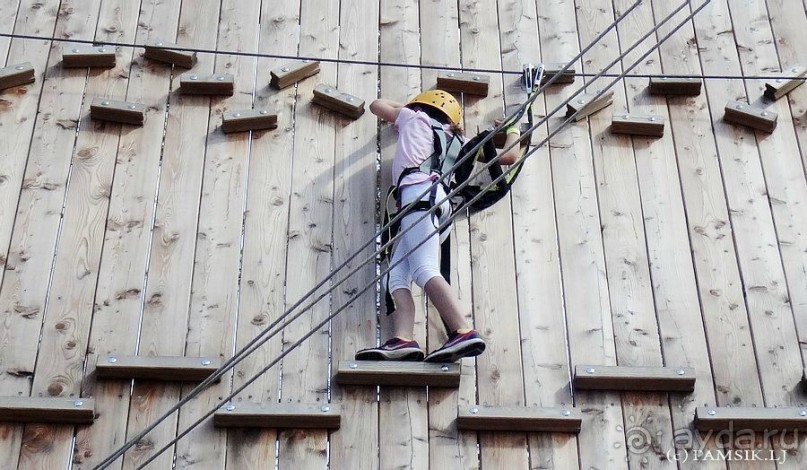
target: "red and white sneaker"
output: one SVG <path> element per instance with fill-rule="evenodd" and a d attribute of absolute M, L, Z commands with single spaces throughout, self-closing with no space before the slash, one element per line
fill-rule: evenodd
<path fill-rule="evenodd" d="M 417 342 L 413 340 L 407 340 L 397 337 L 393 337 L 382 345 L 378 347 L 359 350 L 355 355 L 355 360 L 363 360 L 380 361 L 387 360 L 410 361 L 422 361 L 424 357 L 424 353 Z"/>
<path fill-rule="evenodd" d="M 472 357 L 480 355 L 486 349 L 486 343 L 475 330 L 471 329 L 463 333 L 456 331 L 451 333 L 445 344 L 439 349 L 427 355 L 424 360 L 425 362 L 436 363 L 446 363 L 455 362 L 465 357 Z"/>

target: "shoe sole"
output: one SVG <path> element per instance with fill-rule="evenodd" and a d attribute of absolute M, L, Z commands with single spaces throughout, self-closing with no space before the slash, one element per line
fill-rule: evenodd
<path fill-rule="evenodd" d="M 483 353 L 486 349 L 486 345 L 484 341 L 480 339 L 476 340 L 470 340 L 461 344 L 455 349 L 447 348 L 449 349 L 436 351 L 424 358 L 424 362 L 435 363 L 449 363 L 456 362 L 465 357 L 474 357 Z"/>
<path fill-rule="evenodd" d="M 383 361 L 422 361 L 425 355 L 422 350 L 411 350 L 379 351 L 371 351 L 356 355 L 354 360 Z"/>

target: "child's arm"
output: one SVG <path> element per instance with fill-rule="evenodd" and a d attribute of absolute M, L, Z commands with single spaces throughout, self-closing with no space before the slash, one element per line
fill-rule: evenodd
<path fill-rule="evenodd" d="M 376 99 L 370 104 L 369 108 L 372 113 L 383 120 L 389 122 L 395 122 L 400 112 L 404 105 L 401 104 L 392 100 L 384 99 Z"/>

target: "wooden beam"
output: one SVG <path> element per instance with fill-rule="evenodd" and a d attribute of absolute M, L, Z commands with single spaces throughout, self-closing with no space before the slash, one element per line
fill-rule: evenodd
<path fill-rule="evenodd" d="M 596 390 L 651 391 L 682 392 L 690 392 L 694 390 L 696 376 L 694 369 L 680 367 L 627 367 L 592 365 L 577 365 L 575 368 L 573 381 L 575 389 Z"/>
<path fill-rule="evenodd" d="M 136 125 L 143 125 L 145 118 L 145 105 L 139 103 L 111 100 L 100 98 L 94 98 L 91 104 L 90 111 L 90 115 L 92 119 L 103 120 Z"/>
<path fill-rule="evenodd" d="M 487 96 L 489 87 L 490 78 L 489 76 L 473 73 L 450 72 L 444 71 L 438 74 L 437 81 L 437 88 L 449 92 L 459 92 L 483 96 Z"/>
<path fill-rule="evenodd" d="M 66 68 L 93 67 L 114 67 L 116 64 L 116 52 L 114 47 L 105 46 L 87 47 L 64 46 L 62 52 L 62 66 Z"/>
<path fill-rule="evenodd" d="M 778 115 L 774 112 L 751 106 L 749 104 L 737 101 L 730 101 L 725 107 L 724 121 L 750 127 L 764 132 L 771 133 L 776 128 Z"/>
<path fill-rule="evenodd" d="M 544 73 L 540 84 L 543 85 L 560 72 L 567 64 L 558 63 L 554 64 L 545 64 Z M 574 83 L 575 77 L 576 69 L 572 66 L 563 72 L 551 85 L 567 84 Z"/>
<path fill-rule="evenodd" d="M 172 48 L 180 47 L 178 45 L 164 42 L 149 42 L 144 45 L 145 48 L 144 57 L 153 60 L 174 65 L 185 68 L 192 68 L 195 64 L 197 60 L 196 52 L 173 50 Z"/>
<path fill-rule="evenodd" d="M 379 361 L 340 361 L 334 379 L 338 383 L 344 385 L 363 385 L 448 387 L 454 388 L 459 386 L 460 380 L 460 367 L 459 363 L 441 364 L 418 362 Z"/>
<path fill-rule="evenodd" d="M 736 430 L 745 429 L 756 431 L 781 430 L 807 430 L 807 407 L 774 408 L 758 407 L 696 407 L 695 420 L 695 427 L 701 431 L 732 429 Z"/>
<path fill-rule="evenodd" d="M 188 72 L 180 75 L 180 91 L 184 94 L 232 96 L 234 92 L 234 75 L 226 73 L 204 74 L 197 74 L 192 72 Z"/>
<path fill-rule="evenodd" d="M 579 121 L 584 119 L 590 115 L 612 104 L 613 100 L 613 90 L 609 90 L 600 96 L 595 98 L 600 91 L 599 90 L 594 93 L 579 95 L 567 104 L 567 111 L 566 118 L 570 117 L 577 112 L 573 120 Z"/>
<path fill-rule="evenodd" d="M 31 62 L 24 62 L 26 63 L 16 64 L 4 68 L 0 68 L 0 90 L 1 90 L 35 82 L 35 72 Z"/>
<path fill-rule="evenodd" d="M 226 112 L 222 116 L 222 123 L 221 128 L 224 133 L 240 132 L 253 130 L 274 129 L 277 127 L 277 122 L 278 116 L 265 109 L 254 109 L 250 110 L 239 110 Z"/>
<path fill-rule="evenodd" d="M 777 100 L 786 95 L 791 91 L 805 82 L 805 77 L 807 74 L 807 67 L 799 65 L 789 67 L 782 71 L 782 74 L 787 74 L 794 77 L 788 80 L 784 79 L 777 79 L 773 81 L 765 84 L 766 89 L 764 94 L 768 99 Z"/>
<path fill-rule="evenodd" d="M 320 69 L 320 61 L 313 61 L 304 60 L 287 63 L 270 71 L 270 85 L 278 89 L 282 89 L 304 79 L 319 73 Z"/>
<path fill-rule="evenodd" d="M 665 120 L 662 116 L 652 115 L 617 114 L 613 116 L 610 129 L 612 133 L 655 137 L 659 137 L 663 136 L 665 124 Z"/>
<path fill-rule="evenodd" d="M 219 409 L 213 416 L 213 422 L 215 427 L 257 427 L 261 428 L 326 429 L 338 429 L 341 424 L 341 407 L 337 404 L 295 404 L 240 403 L 236 404 L 229 404 Z"/>
<path fill-rule="evenodd" d="M 554 407 L 550 408 L 515 406 L 498 406 L 464 405 L 458 407 L 457 423 L 458 430 L 491 431 L 533 432 L 559 432 L 576 433 L 580 432 L 582 420 L 582 414 L 579 410 L 569 407 Z"/>
<path fill-rule="evenodd" d="M 341 92 L 335 88 L 324 84 L 319 84 L 314 90 L 314 97 L 312 102 L 355 119 L 361 116 L 365 112 L 364 101 L 354 96 Z"/>
<path fill-rule="evenodd" d="M 108 355 L 99 356 L 96 365 L 96 374 L 99 379 L 138 379 L 162 381 L 201 381 L 207 378 L 220 367 L 222 361 L 218 358 L 163 356 L 135 356 Z"/>
<path fill-rule="evenodd" d="M 506 129 L 503 130 L 494 135 L 492 139 L 494 144 L 497 148 L 504 148 L 506 141 Z M 521 123 L 520 128 L 521 136 L 525 136 L 528 132 L 531 126 L 527 123 Z M 528 139 L 523 139 L 520 143 L 521 146 L 527 145 Z"/>
<path fill-rule="evenodd" d="M 701 94 L 702 82 L 700 79 L 692 78 L 668 77 L 651 77 L 649 81 L 649 94 L 654 95 L 673 95 L 696 96 Z"/>
<path fill-rule="evenodd" d="M 94 405 L 94 400 L 90 398 L 35 397 L 0 397 L 0 421 L 9 422 L 26 422 L 68 424 L 89 424 L 93 422 L 95 416 Z"/>

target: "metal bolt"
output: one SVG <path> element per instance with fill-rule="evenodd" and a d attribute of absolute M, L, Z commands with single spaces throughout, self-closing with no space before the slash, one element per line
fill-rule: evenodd
<path fill-rule="evenodd" d="M 778 83 L 782 83 L 782 79 L 776 79 L 775 82 Z"/>
<path fill-rule="evenodd" d="M 794 73 L 796 73 L 800 70 L 799 69 L 798 67 L 794 67 L 790 70 Z"/>
<path fill-rule="evenodd" d="M 77 407 L 83 406 L 84 404 L 84 402 L 80 400 L 76 400 L 75 402 L 74 400 L 74 405 Z"/>
<path fill-rule="evenodd" d="M 283 72 L 288 72 L 289 70 L 289 68 L 287 67 L 282 67 L 281 70 Z"/>
<path fill-rule="evenodd" d="M 331 93 L 333 90 L 330 88 L 326 88 L 325 91 L 327 93 Z"/>
<path fill-rule="evenodd" d="M 570 410 L 566 409 L 563 409 L 561 413 L 564 416 L 569 416 L 571 414 Z"/>
<path fill-rule="evenodd" d="M 201 364 L 206 366 L 211 364 L 211 361 L 209 359 L 205 359 L 201 361 Z"/>
<path fill-rule="evenodd" d="M 76 48 L 72 49 L 72 52 L 75 53 L 79 53 L 80 51 L 80 49 Z"/>
<path fill-rule="evenodd" d="M 738 105 L 737 104 L 736 109 L 744 109 L 744 105 Z"/>
<path fill-rule="evenodd" d="M 768 116 L 768 113 L 764 111 L 760 114 L 763 116 Z"/>
<path fill-rule="evenodd" d="M 239 113 L 235 113 L 234 112 L 233 117 L 239 117 L 242 115 Z"/>
<path fill-rule="evenodd" d="M 113 357 L 109 357 L 108 360 L 109 363 L 115 363 L 117 362 L 117 358 Z"/>
<path fill-rule="evenodd" d="M 198 78 L 198 76 L 197 75 L 193 75 L 189 77 L 191 81 L 192 80 L 197 80 Z"/>
<path fill-rule="evenodd" d="M 595 369 L 593 368 L 587 368 L 586 371 L 588 374 L 593 374 L 595 371 Z"/>
<path fill-rule="evenodd" d="M 109 101 L 102 101 L 101 104 L 105 106 L 109 105 Z"/>
<path fill-rule="evenodd" d="M 268 111 L 266 110 L 260 110 L 260 112 L 259 113 L 263 115 L 269 114 L 268 113 Z"/>
<path fill-rule="evenodd" d="M 352 362 L 349 364 L 349 368 L 352 369 L 356 369 L 358 368 L 358 364 L 354 362 Z"/>
<path fill-rule="evenodd" d="M 713 416 L 717 414 L 716 410 L 712 409 L 709 409 L 707 412 L 708 415 Z"/>
<path fill-rule="evenodd" d="M 625 119 L 627 119 L 631 116 L 628 114 L 627 114 L 623 115 L 624 120 Z"/>
<path fill-rule="evenodd" d="M 227 411 L 233 411 L 237 408 L 235 406 L 231 404 L 232 405 L 228 405 L 226 408 Z"/>
<path fill-rule="evenodd" d="M 649 121 L 654 122 L 657 120 L 656 117 L 651 117 L 650 116 Z"/>
<path fill-rule="evenodd" d="M 586 101 L 584 99 L 580 99 L 576 102 L 578 102 L 578 104 L 585 104 Z"/>
<path fill-rule="evenodd" d="M 322 412 L 326 412 L 330 411 L 330 406 L 328 405 L 322 405 L 320 408 L 320 409 Z"/>
<path fill-rule="evenodd" d="M 354 101 L 354 98 L 353 97 L 349 97 L 348 96 L 347 101 L 350 102 Z"/>
<path fill-rule="evenodd" d="M 129 105 L 128 108 L 133 110 L 137 108 L 136 107 L 135 105 Z"/>
<path fill-rule="evenodd" d="M 801 417 L 807 416 L 807 410 L 800 410 L 799 412 L 799 416 L 803 416 Z"/>
<path fill-rule="evenodd" d="M 666 80 L 669 78 L 665 76 L 662 77 L 660 77 L 660 80 Z"/>
<path fill-rule="evenodd" d="M 682 369 L 677 369 L 676 372 L 677 375 L 685 375 L 685 371 Z"/>
<path fill-rule="evenodd" d="M 17 70 L 22 70 L 25 68 L 21 65 L 19 65 L 14 68 Z"/>
<path fill-rule="evenodd" d="M 441 371 L 446 372 L 450 371 L 449 370 L 449 366 L 447 365 L 442 365 L 441 367 Z"/>
<path fill-rule="evenodd" d="M 215 78 L 219 81 L 222 81 L 226 78 L 223 76 L 219 76 Z"/>
<path fill-rule="evenodd" d="M 106 48 L 99 48 L 99 50 L 97 51 L 104 53 L 102 52 L 106 52 Z"/>
<path fill-rule="evenodd" d="M 164 45 L 163 44 L 162 42 L 159 42 L 155 45 L 160 46 Z"/>
<path fill-rule="evenodd" d="M 479 412 L 479 408 L 475 406 L 472 406 L 469 410 L 469 412 L 473 414 L 477 414 Z"/>
<path fill-rule="evenodd" d="M 471 78 L 475 81 L 477 81 L 481 80 L 481 77 L 477 76 L 473 76 L 473 78 Z"/>
<path fill-rule="evenodd" d="M 449 77 L 453 77 L 456 75 L 453 73 L 448 73 L 447 76 Z"/>

